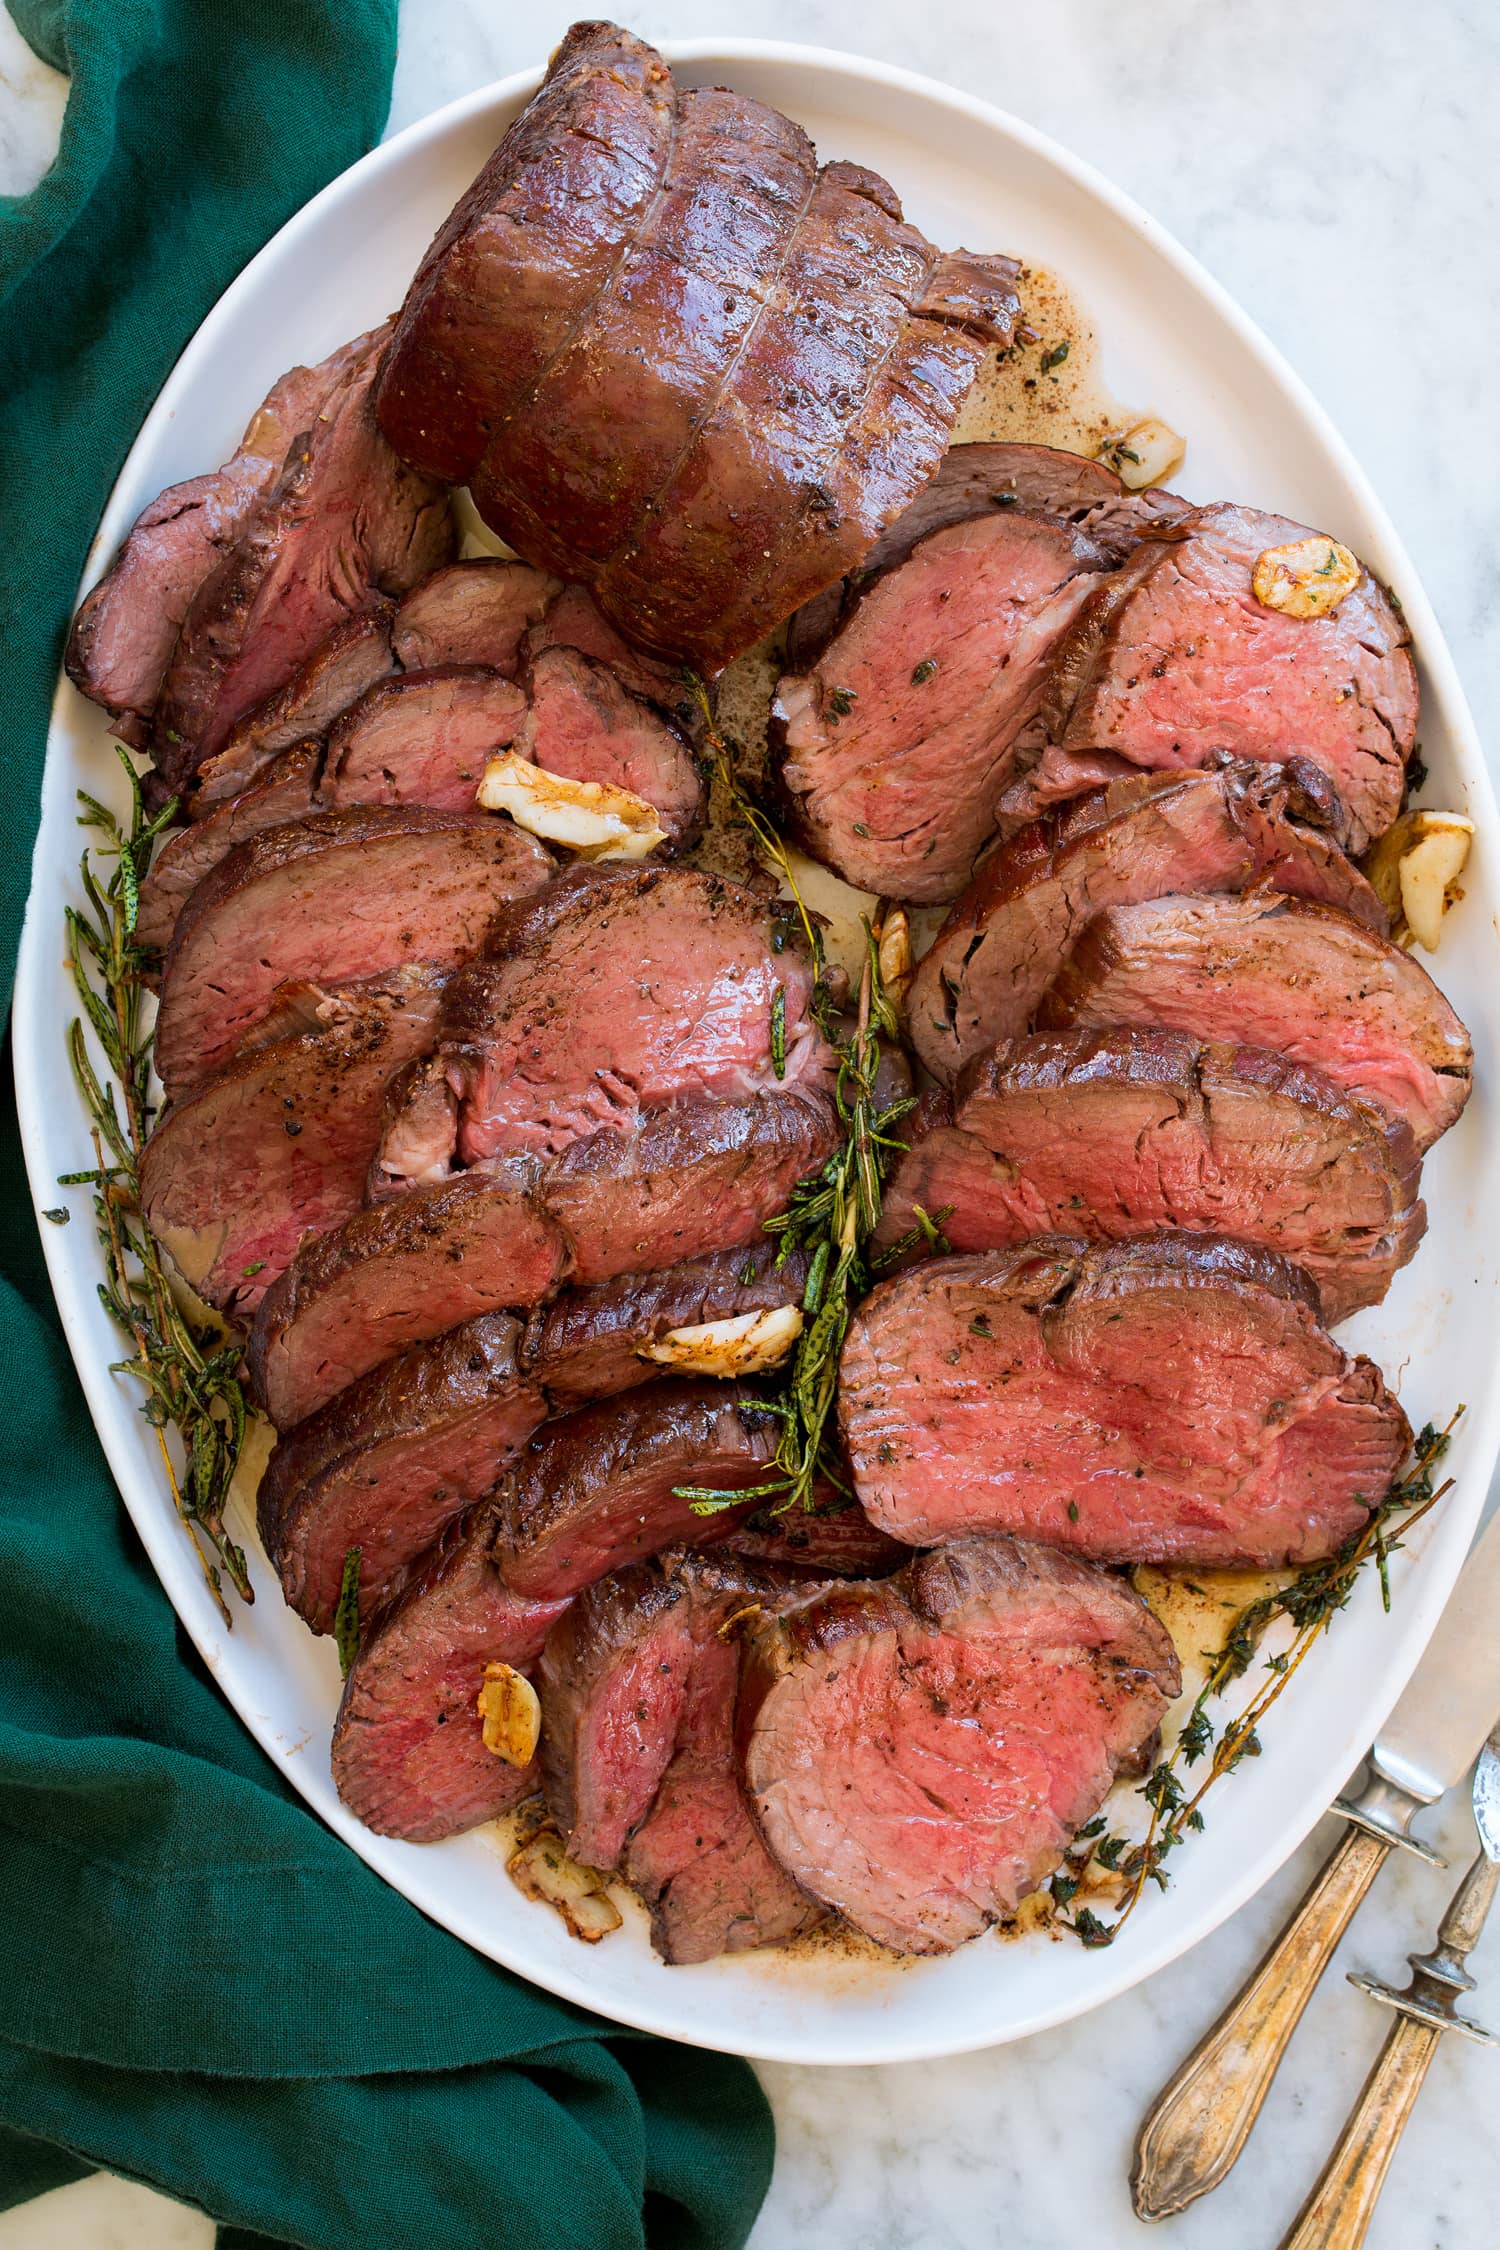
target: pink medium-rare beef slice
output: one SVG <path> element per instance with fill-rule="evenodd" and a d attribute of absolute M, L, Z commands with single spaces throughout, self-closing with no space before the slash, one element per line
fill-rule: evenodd
<path fill-rule="evenodd" d="M 1399 811 L 1418 721 L 1418 687 L 1407 628 L 1389 597 L 1367 570 L 1335 609 L 1323 616 L 1297 617 L 1259 602 L 1251 585 L 1260 554 L 1319 535 L 1283 516 L 1221 503 L 1148 535 L 1118 573 L 1100 584 L 1059 655 L 1045 711 L 1051 740 L 1065 756 L 1107 755 L 1152 770 L 1205 765 L 1222 754 L 1280 761 L 1297 754 L 1324 768 L 1336 786 L 1344 811 L 1343 842 L 1356 853 L 1389 827 Z"/>
<path fill-rule="evenodd" d="M 485 557 L 451 563 L 435 571 L 400 602 L 392 634 L 395 655 L 404 670 L 419 671 L 458 666 L 485 666 L 514 679 L 519 670 L 528 633 L 540 622 L 562 589 L 558 580 L 519 561 Z"/>
<path fill-rule="evenodd" d="M 673 1102 L 748 1098 L 825 1080 L 829 1051 L 810 1014 L 815 971 L 772 905 L 718 876 L 675 866 L 574 867 L 557 878 L 535 909 L 495 916 L 485 957 L 449 987 L 435 1060 L 412 1091 L 412 1116 L 393 1118 L 380 1161 L 391 1178 L 434 1176 L 445 1160 L 471 1165 L 518 1153 L 555 1154 L 603 1128 L 628 1132 L 640 1112 Z"/>
<path fill-rule="evenodd" d="M 273 771 L 283 754 L 320 739 L 343 711 L 398 668 L 391 644 L 395 611 L 390 601 L 381 601 L 369 609 L 340 619 L 284 686 L 240 720 L 224 743 L 187 788 L 187 818 L 199 823 L 252 788 Z"/>
<path fill-rule="evenodd" d="M 871 580 L 809 670 L 779 680 L 773 712 L 781 782 L 796 833 L 811 853 L 857 887 L 921 904 L 951 899 L 962 889 L 995 827 L 994 809 L 1010 771 L 1018 739 L 1041 699 L 1051 656 L 1103 563 L 1100 554 L 1065 521 L 1002 509 L 931 532 L 895 567 Z"/>
<path fill-rule="evenodd" d="M 575 1593 L 605 1574 L 685 1539 L 716 1540 L 757 1507 L 781 1476 L 775 1464 L 780 1422 L 751 1384 L 671 1379 L 576 1410 L 536 1434 L 506 1483 L 504 1525 L 497 1549 L 508 1580 L 517 1590 L 542 1597 Z M 745 1495 L 743 1499 L 703 1513 L 694 1501 L 707 1490 Z"/>
<path fill-rule="evenodd" d="M 260 1303 L 247 1350 L 252 1395 L 279 1431 L 301 1422 L 350 1384 L 396 1354 L 484 1313 L 527 1308 L 549 1295 L 569 1273 L 569 1251 L 558 1224 L 535 1198 L 475 1173 L 362 1211 L 306 1245 Z"/>
<path fill-rule="evenodd" d="M 801 129 L 765 106 L 722 89 L 679 89 L 656 52 L 612 25 L 575 25 L 555 55 L 546 81 L 439 234 L 408 293 L 381 379 L 378 414 L 391 442 L 427 472 L 467 481 L 482 516 L 533 563 L 589 584 L 604 614 L 632 640 L 713 673 L 828 581 L 843 574 L 932 473 L 986 345 L 1008 340 L 1016 306 L 1011 261 L 942 255 L 907 225 L 887 184 L 855 165 L 823 167 Z"/>
<path fill-rule="evenodd" d="M 472 812 L 487 760 L 514 745 L 527 720 L 527 699 L 519 687 L 495 670 L 473 666 L 407 673 L 377 684 L 337 719 L 328 736 L 320 800 L 333 808 L 370 804 L 416 804 L 454 812 Z"/>
<path fill-rule="evenodd" d="M 933 1096 L 906 1126 L 907 1152 L 896 1160 L 876 1244 L 923 1248 L 919 1209 L 956 1250 L 999 1250 L 1038 1234 L 1070 1233 L 1108 1242 L 1162 1227 L 1224 1235 L 1272 1249 L 1304 1267 L 1316 1285 L 1328 1325 L 1380 1300 L 1426 1231 L 1415 1142 L 1404 1123 L 1347 1095 L 1322 1073 L 1259 1048 L 1198 1042 L 1171 1031 L 1048 1032 L 1010 1041 L 974 1057 L 960 1075 L 951 1102 Z"/>
<path fill-rule="evenodd" d="M 494 1504 L 483 1502 L 445 1536 L 421 1573 L 366 1635 L 347 1678 L 333 1732 L 331 1767 L 344 1806 L 374 1832 L 414 1842 L 437 1841 L 499 1817 L 536 1792 L 541 1780 L 537 1762 L 517 1769 L 486 1748 L 476 1702 L 491 1662 L 529 1669 L 565 1603 L 527 1600 L 508 1589 L 492 1561 Z"/>
<path fill-rule="evenodd" d="M 774 1856 L 801 1887 L 883 1945 L 918 1954 L 946 1953 L 1006 1915 L 1056 1867 L 1077 1829 L 1097 1811 L 1117 1774 L 1138 1761 L 1181 1682 L 1168 1634 L 1121 1579 L 1067 1555 L 1008 1539 L 971 1537 L 919 1557 L 898 1578 L 828 1590 L 749 1631 L 739 1719 L 746 1783 L 760 1831 Z"/>
<path fill-rule="evenodd" d="M 1109 1563 L 1263 1567 L 1301 1566 L 1334 1553 L 1387 1497 L 1411 1438 L 1407 1421 L 1369 1360 L 1349 1358 L 1318 1324 L 1315 1290 L 1301 1270 L 1266 1250 L 1207 1235 L 1160 1233 L 1100 1246 L 1067 1236 L 1038 1236 L 1009 1250 L 931 1260 L 879 1285 L 859 1307 L 840 1362 L 839 1421 L 860 1497 L 881 1527 L 917 1546 L 978 1532 L 1008 1533 Z"/>
<path fill-rule="evenodd" d="M 1247 897 L 1166 897 L 1106 908 L 1087 927 L 1044 997 L 1036 1019 L 1041 1029 L 1161 1026 L 1201 1038 L 1263 1046 L 1318 1069 L 1350 1095 L 1387 1110 L 1408 1125 L 1422 1153 L 1461 1115 L 1472 1085 L 1473 1057 L 1469 1035 L 1418 959 L 1344 913 L 1259 891 Z"/>
<path fill-rule="evenodd" d="M 547 1401 L 520 1365 L 521 1323 L 509 1313 L 481 1314 L 367 1372 L 276 1442 L 257 1494 L 259 1530 L 290 1606 L 319 1634 L 333 1631 L 348 1554 L 358 1549 L 360 1610 L 368 1617 L 400 1590 L 420 1558 L 459 1513 L 491 1491 L 547 1411 Z"/>
<path fill-rule="evenodd" d="M 178 918 L 164 967 L 154 1056 L 164 1084 L 175 1097 L 221 1065 L 271 1011 L 278 987 L 305 977 L 333 984 L 381 974 L 418 960 L 449 968 L 479 950 L 490 918 L 503 902 L 546 884 L 554 864 L 544 849 L 523 832 L 481 813 L 465 815 L 406 807 L 360 807 L 265 831 L 239 844 L 199 883 Z"/>
<path fill-rule="evenodd" d="M 516 751 L 538 766 L 569 779 L 623 788 L 652 805 L 672 847 L 690 842 L 701 823 L 705 807 L 703 786 L 687 740 L 664 713 L 627 687 L 612 667 L 573 648 L 555 645 L 532 657 L 528 674 L 529 708 L 516 740 Z"/>
<path fill-rule="evenodd" d="M 921 1060 L 941 1081 L 951 1083 L 966 1060 L 994 1041 L 1027 1032 L 1040 997 L 1094 914 L 1109 906 L 1180 893 L 1237 893 L 1260 884 L 1342 909 L 1384 936 L 1387 917 L 1369 884 L 1332 838 L 1340 815 L 1335 794 L 1318 768 L 1296 759 L 1285 765 L 1232 762 L 1201 771 L 1132 775 L 1076 799 L 1023 828 L 986 858 L 917 966 L 907 1008 L 907 1033 Z"/>
<path fill-rule="evenodd" d="M 185 1279 L 207 1302 L 232 1315 L 247 1316 L 287 1267 L 306 1236 L 325 1231 L 358 1211 L 379 1137 L 385 1086 L 396 1070 L 426 1048 L 434 1031 L 443 978 L 427 964 L 416 964 L 362 986 L 332 989 L 316 998 L 313 1027 L 244 1049 L 160 1116 L 141 1155 L 142 1215 Z"/>
<path fill-rule="evenodd" d="M 312 424 L 294 445 L 276 482 L 256 500 L 233 543 L 193 594 L 166 672 L 152 727 L 151 749 L 159 792 L 177 789 L 222 748 L 239 720 L 285 687 L 336 625 L 412 588 L 452 554 L 455 534 L 446 490 L 399 459 L 382 437 L 374 419 L 371 395 L 386 331 L 369 336 Z"/>
<path fill-rule="evenodd" d="M 313 368 L 297 366 L 281 377 L 252 417 L 235 454 L 223 467 L 165 489 L 140 515 L 111 566 L 81 603 L 68 640 L 65 667 L 79 690 L 108 711 L 120 739 L 143 748 L 177 637 L 195 593 L 236 539 L 257 499 L 276 479 L 296 437 L 312 426 L 331 392 L 340 385 L 362 338 Z"/>

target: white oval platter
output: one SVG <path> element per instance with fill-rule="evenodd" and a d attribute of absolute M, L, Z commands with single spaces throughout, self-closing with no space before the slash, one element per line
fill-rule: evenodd
<path fill-rule="evenodd" d="M 1472 724 L 1435 620 L 1383 510 L 1323 412 L 1236 306 L 1151 220 L 1096 174 L 1017 119 L 903 71 L 820 50 L 753 41 L 700 42 L 667 50 L 688 82 L 730 83 L 797 116 L 824 152 L 870 163 L 896 184 L 910 216 L 939 242 L 1010 250 L 1061 275 L 1093 319 L 1111 392 L 1147 404 L 1190 439 L 1180 487 L 1192 497 L 1248 500 L 1332 531 L 1362 554 L 1403 600 L 1423 668 L 1426 801 L 1468 811 L 1480 828 L 1464 903 L 1450 915 L 1437 973 L 1474 1034 L 1480 1079 L 1467 1116 L 1427 1163 L 1428 1240 L 1383 1307 L 1351 1325 L 1347 1338 L 1376 1354 L 1416 1422 L 1469 1405 L 1450 1459 L 1457 1488 L 1392 1564 L 1393 1614 L 1368 1583 L 1299 1675 L 1267 1729 L 1264 1753 L 1214 1790 L 1206 1832 L 1182 1848 L 1167 1893 L 1149 1892 L 1115 1946 L 1102 1952 L 1044 1938 L 978 1941 L 947 1960 L 899 1963 L 816 1950 L 668 1970 L 651 1955 L 640 1914 L 609 1942 L 587 1950 L 508 1882 L 496 1830 L 422 1848 L 376 1838 L 343 1813 L 330 1783 L 325 1751 L 339 1687 L 334 1652 L 286 1611 L 242 1510 L 258 1597 L 226 1633 L 165 1490 L 156 1443 L 130 1385 L 106 1371 L 119 1345 L 95 1294 L 99 1271 L 86 1194 L 54 1183 L 88 1159 L 82 1116 L 63 1048 L 72 1008 L 61 915 L 77 888 L 79 786 L 120 801 L 119 778 L 101 716 L 62 683 L 56 700 L 15 1009 L 15 1053 L 30 1183 L 38 1210 L 67 1200 L 75 1223 L 42 1226 L 52 1282 L 95 1423 L 127 1506 L 173 1604 L 234 1707 L 319 1815 L 392 1885 L 460 1938 L 541 1986 L 623 2022 L 705 2046 L 806 2063 L 882 2062 L 956 2052 L 1026 2035 L 1100 2005 L 1194 1944 L 1257 1889 L 1292 1851 L 1342 1784 L 1417 1660 L 1465 1554 L 1496 1456 L 1500 1169 L 1485 1162 L 1492 1135 L 1490 1059 L 1500 1051 L 1500 903 L 1494 870 L 1495 805 Z M 185 351 L 139 435 L 105 513 L 84 580 L 95 577 L 144 503 L 165 485 L 226 458 L 258 399 L 293 361 L 312 361 L 393 309 L 434 229 L 536 85 L 535 72 L 475 92 L 382 145 L 299 212 L 232 285 Z"/>

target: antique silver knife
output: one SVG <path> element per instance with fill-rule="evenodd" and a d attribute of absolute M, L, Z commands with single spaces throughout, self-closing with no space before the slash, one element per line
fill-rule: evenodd
<path fill-rule="evenodd" d="M 1442 2034 L 1450 2030 L 1491 2047 L 1500 2041 L 1456 2010 L 1455 1997 L 1475 1989 L 1465 1963 L 1478 1939 L 1500 1884 L 1500 1737 L 1498 1728 L 1480 1757 L 1473 1786 L 1473 1806 L 1481 1849 L 1442 1917 L 1434 1950 L 1409 1956 L 1412 1976 L 1402 1991 L 1364 1974 L 1351 1974 L 1351 1982 L 1397 2012 L 1397 2019 L 1321 2174 L 1279 2250 L 1360 2250 L 1389 2166 Z"/>
<path fill-rule="evenodd" d="M 1168 2216 L 1218 2184 L 1230 2170 L 1246 2142 L 1292 2034 L 1327 1964 L 1392 1848 L 1401 1848 L 1439 1865 L 1438 1856 L 1410 1834 L 1412 1820 L 1463 1776 L 1500 1712 L 1500 1524 L 1497 1517 L 1476 1542 L 1418 1668 L 1369 1753 L 1366 1781 L 1357 1794 L 1335 1804 L 1350 1826 L 1277 1941 L 1229 2007 L 1169 2081 L 1146 2116 L 1138 2139 L 1131 2182 L 1136 2212 L 1144 2220 Z"/>

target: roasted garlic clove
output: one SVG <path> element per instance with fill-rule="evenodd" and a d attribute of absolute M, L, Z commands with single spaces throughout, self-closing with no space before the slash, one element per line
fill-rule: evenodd
<path fill-rule="evenodd" d="M 725 1378 L 764 1373 L 784 1363 L 804 1328 L 803 1313 L 794 1303 L 776 1308 L 680 1327 L 639 1348 L 639 1356 L 686 1374 Z"/>
<path fill-rule="evenodd" d="M 887 912 L 881 928 L 877 954 L 877 963 L 882 984 L 894 1003 L 900 1005 L 911 979 L 913 965 L 910 926 L 905 909 L 894 907 Z"/>
<path fill-rule="evenodd" d="M 1135 492 L 1160 483 L 1180 466 L 1186 450 L 1186 441 L 1160 418 L 1148 417 L 1140 420 L 1129 429 L 1105 440 L 1099 451 L 1099 458 L 1117 474 L 1126 488 Z"/>
<path fill-rule="evenodd" d="M 640 859 L 666 840 L 654 807 L 628 790 L 608 784 L 578 781 L 549 771 L 509 751 L 488 761 L 477 794 L 477 802 L 486 809 L 507 812 L 517 825 L 545 840 L 558 843 L 590 860 Z"/>
<path fill-rule="evenodd" d="M 482 1723 L 482 1735 L 485 1748 L 513 1767 L 522 1768 L 529 1764 L 536 1751 L 541 1725 L 541 1708 L 536 1692 L 528 1679 L 505 1663 L 487 1663 L 476 1706 Z"/>
<path fill-rule="evenodd" d="M 621 1926 L 622 1916 L 603 1886 L 601 1875 L 568 1859 L 556 1830 L 544 1829 L 515 1852 L 507 1863 L 508 1873 L 526 1897 L 550 1905 L 561 1914 L 572 1936 L 593 1945 Z"/>
<path fill-rule="evenodd" d="M 1327 536 L 1316 535 L 1261 552 L 1252 573 L 1252 589 L 1258 603 L 1297 619 L 1317 619 L 1331 614 L 1360 581 L 1362 565 L 1349 549 Z"/>
<path fill-rule="evenodd" d="M 1390 914 L 1395 935 L 1404 929 L 1428 951 L 1438 948 L 1443 914 L 1462 894 L 1456 885 L 1466 863 L 1475 831 L 1472 820 L 1455 813 L 1421 809 L 1408 812 L 1377 842 L 1366 862 L 1367 876 Z"/>

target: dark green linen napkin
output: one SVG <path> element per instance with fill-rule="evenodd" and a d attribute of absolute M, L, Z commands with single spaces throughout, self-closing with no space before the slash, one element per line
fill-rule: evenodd
<path fill-rule="evenodd" d="M 226 1706 L 181 1633 L 112 1489 L 56 1319 L 21 1167 L 7 1058 L 0 1141 L 0 2208 L 101 2167 L 162 2188 L 221 2219 L 221 2250 L 274 2241 L 338 2250 L 616 2250 L 727 2250 L 743 2241 L 768 2180 L 772 2138 L 764 2100 L 745 2066 L 614 2030 L 500 1972 L 426 1921 L 306 1812 Z M 13 0 L 23 30 L 73 81 L 58 164 L 32 196 L 0 204 L 0 691 L 8 774 L 0 800 L 0 989 L 8 999 L 31 856 L 46 723 L 73 591 L 105 497 L 140 420 L 182 346 L 234 273 L 288 215 L 379 136 L 394 57 L 394 0 Z"/>

